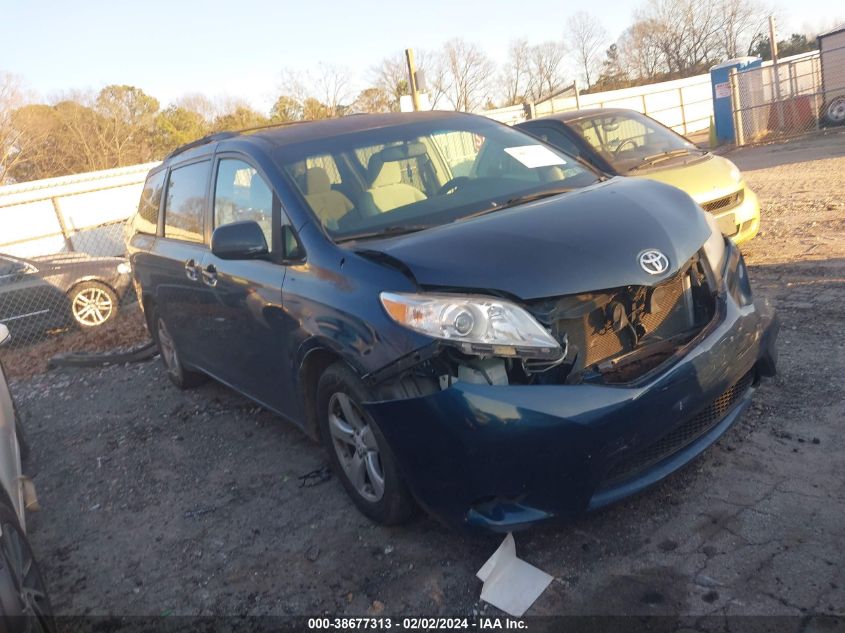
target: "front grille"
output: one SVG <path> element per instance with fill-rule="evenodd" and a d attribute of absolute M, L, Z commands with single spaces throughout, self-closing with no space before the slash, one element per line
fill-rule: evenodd
<path fill-rule="evenodd" d="M 733 208 L 740 205 L 744 198 L 743 189 L 732 194 L 710 201 L 701 204 L 701 207 L 706 211 L 713 213 Z"/>
<path fill-rule="evenodd" d="M 568 333 L 570 341 L 581 351 L 579 362 L 584 368 L 633 349 L 633 342 L 627 330 L 617 332 L 608 326 L 606 315 L 603 309 L 591 311 L 578 320 L 562 320 L 558 325 L 561 331 Z M 655 337 L 666 338 L 683 331 L 689 327 L 686 305 L 683 299 L 686 271 L 656 286 L 661 289 L 662 294 L 657 311 L 643 314 L 641 322 L 647 334 Z"/>
<path fill-rule="evenodd" d="M 681 425 L 651 444 L 615 465 L 606 476 L 603 486 L 622 481 L 660 462 L 681 450 L 705 434 L 722 421 L 727 412 L 744 396 L 752 384 L 755 371 L 751 370 L 737 382 L 712 401 L 707 407 Z"/>

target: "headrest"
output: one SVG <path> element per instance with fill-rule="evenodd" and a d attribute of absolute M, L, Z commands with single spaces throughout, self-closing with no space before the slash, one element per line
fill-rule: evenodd
<path fill-rule="evenodd" d="M 393 161 L 387 162 L 382 162 L 379 158 L 376 161 L 370 160 L 369 170 L 371 174 L 378 169 L 371 181 L 371 187 L 381 187 L 389 185 L 397 184 L 401 182 L 401 168 L 398 162 Z"/>
<path fill-rule="evenodd" d="M 331 183 L 326 170 L 320 167 L 311 167 L 306 170 L 306 192 L 308 195 L 328 192 L 331 190 Z"/>

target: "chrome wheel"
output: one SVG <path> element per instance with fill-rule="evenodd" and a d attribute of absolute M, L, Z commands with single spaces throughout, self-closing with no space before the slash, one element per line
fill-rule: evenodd
<path fill-rule="evenodd" d="M 330 397 L 328 411 L 328 424 L 332 442 L 342 469 L 357 492 L 368 502 L 378 502 L 385 494 L 385 476 L 377 441 L 367 416 L 354 401 L 344 393 L 338 392 Z"/>
<path fill-rule="evenodd" d="M 163 320 L 159 317 L 157 326 L 158 340 L 161 357 L 168 371 L 172 373 L 178 373 L 180 367 L 178 357 L 173 340 Z"/>
<path fill-rule="evenodd" d="M 88 327 L 102 325 L 112 316 L 115 307 L 114 302 L 108 291 L 100 287 L 88 287 L 75 294 L 72 303 L 73 316 L 79 324 Z"/>

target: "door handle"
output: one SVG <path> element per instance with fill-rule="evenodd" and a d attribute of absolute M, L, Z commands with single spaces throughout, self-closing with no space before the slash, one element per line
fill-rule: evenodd
<path fill-rule="evenodd" d="M 217 282 L 217 272 L 216 268 L 213 264 L 209 264 L 206 268 L 201 271 L 203 280 L 204 283 L 209 286 L 212 287 L 216 286 Z"/>
<path fill-rule="evenodd" d="M 196 263 L 194 259 L 188 259 L 184 265 L 185 273 L 188 279 L 194 281 L 198 279 L 197 267 Z"/>

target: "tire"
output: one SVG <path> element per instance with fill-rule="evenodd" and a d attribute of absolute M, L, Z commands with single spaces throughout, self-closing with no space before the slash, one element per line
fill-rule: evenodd
<path fill-rule="evenodd" d="M 89 329 L 101 326 L 114 320 L 119 310 L 119 298 L 112 288 L 103 283 L 95 281 L 87 281 L 73 287 L 68 294 L 70 302 L 71 317 L 76 325 L 83 329 Z"/>
<path fill-rule="evenodd" d="M 150 319 L 152 334 L 158 348 L 160 357 L 170 380 L 176 387 L 182 390 L 188 389 L 198 386 L 207 381 L 207 376 L 199 372 L 191 371 L 184 368 L 174 342 L 163 319 L 159 316 L 157 311 L 153 309 Z"/>
<path fill-rule="evenodd" d="M 317 389 L 317 411 L 320 434 L 329 456 L 333 470 L 359 510 L 372 521 L 384 525 L 395 525 L 407 521 L 414 512 L 415 506 L 412 496 L 398 474 L 395 459 L 378 425 L 364 410 L 360 403 L 374 399 L 357 376 L 344 363 L 335 363 L 321 375 Z"/>
<path fill-rule="evenodd" d="M 55 633 L 55 628 L 51 606 L 46 587 L 26 536 L 21 529 L 15 512 L 5 503 L 0 503 L 0 527 L 2 531 L 0 538 L 0 629 L 10 633 L 39 632 Z"/>
<path fill-rule="evenodd" d="M 825 107 L 825 117 L 828 122 L 833 125 L 842 125 L 845 121 L 845 96 L 840 96 L 831 100 Z"/>
<path fill-rule="evenodd" d="M 30 447 L 25 434 L 20 416 L 16 411 L 15 416 L 15 433 L 19 448 L 19 454 L 21 461 L 27 460 L 30 454 Z"/>

